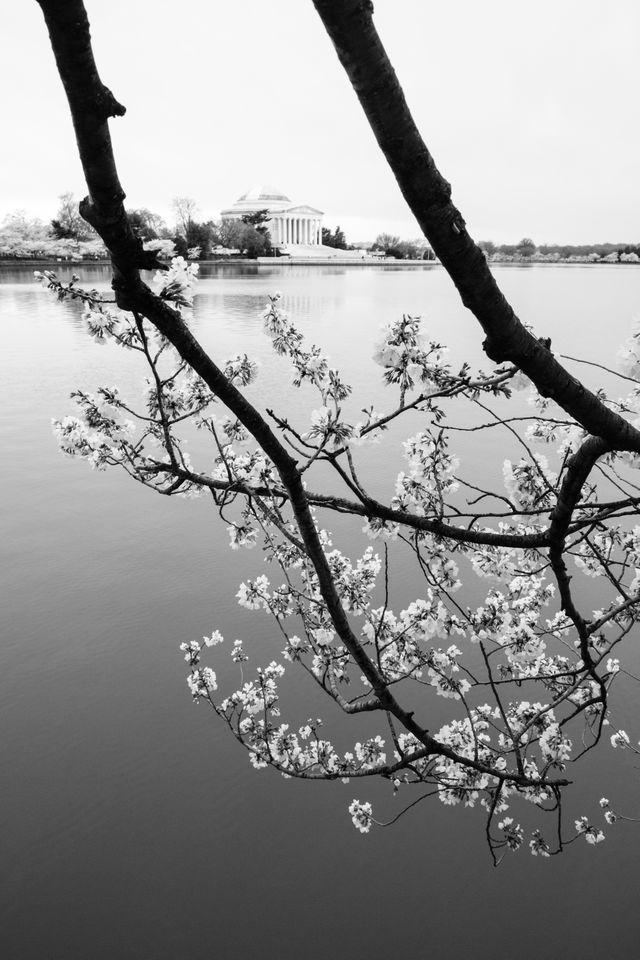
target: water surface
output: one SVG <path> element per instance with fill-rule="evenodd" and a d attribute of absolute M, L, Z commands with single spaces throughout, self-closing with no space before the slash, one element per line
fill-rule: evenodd
<path fill-rule="evenodd" d="M 262 571 L 258 553 L 233 553 L 209 504 L 157 497 L 116 472 L 100 474 L 57 454 L 49 419 L 71 412 L 70 389 L 116 383 L 135 391 L 137 378 L 132 358 L 110 348 L 98 349 L 83 332 L 77 304 L 56 304 L 24 268 L 2 268 L 0 275 L 3 375 L 0 391 L 3 604 L 0 656 L 0 712 L 3 730 L 1 957 L 13 960 L 180 960 L 184 958 L 405 958 L 473 956 L 479 958 L 629 957 L 637 950 L 636 883 L 640 830 L 616 827 L 596 850 L 577 843 L 561 858 L 543 863 L 523 851 L 493 871 L 484 843 L 482 815 L 432 804 L 403 819 L 395 828 L 363 837 L 354 831 L 345 809 L 353 796 L 371 796 L 390 815 L 394 805 L 387 785 L 307 784 L 253 771 L 246 755 L 205 710 L 190 703 L 177 645 L 215 628 L 255 645 L 254 664 L 277 655 L 281 645 L 266 619 L 237 607 L 234 597 L 240 579 Z M 295 411 L 282 366 L 273 360 L 258 317 L 268 294 L 278 288 L 305 335 L 325 347 L 364 402 L 389 405 L 370 357 L 379 326 L 404 312 L 424 315 L 434 338 L 449 344 L 454 362 L 468 359 L 487 368 L 476 323 L 460 304 L 444 271 L 367 267 L 248 267 L 205 267 L 196 303 L 194 330 L 217 360 L 245 350 L 261 360 L 261 375 L 253 395 L 257 402 Z M 612 267 L 502 267 L 495 274 L 520 316 L 561 352 L 610 365 L 640 305 L 640 268 Z M 601 794 L 623 797 L 630 813 L 640 812 L 637 772 L 626 758 L 606 748 L 576 771 L 577 784 L 567 815 L 587 813 Z M 395 469 L 399 446 L 364 453 L 371 483 L 384 485 Z M 467 442 L 462 454 L 472 471 L 503 455 L 500 439 Z M 321 706 L 304 684 L 289 691 L 291 709 L 309 716 Z M 634 730 L 638 693 L 630 687 L 617 712 L 620 725 Z M 82 271 L 90 284 L 108 284 L 103 267 Z M 347 731 L 352 740 L 361 735 L 357 720 Z M 597 385 L 600 373 L 588 367 L 590 382 Z"/>

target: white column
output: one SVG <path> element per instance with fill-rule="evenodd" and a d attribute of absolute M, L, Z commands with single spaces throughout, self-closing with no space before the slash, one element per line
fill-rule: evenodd
<path fill-rule="evenodd" d="M 290 242 L 290 218 L 288 217 L 287 216 L 285 224 L 286 240 L 287 244 L 291 243 Z"/>
<path fill-rule="evenodd" d="M 311 242 L 311 225 L 310 220 L 311 219 L 307 218 L 306 223 L 306 243 L 309 245 Z"/>
<path fill-rule="evenodd" d="M 307 234 L 308 222 L 307 218 L 303 218 L 303 241 L 306 246 L 308 243 L 308 238 Z"/>

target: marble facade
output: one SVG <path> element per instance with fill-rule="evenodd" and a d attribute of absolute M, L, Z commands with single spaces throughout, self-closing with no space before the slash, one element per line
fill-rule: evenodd
<path fill-rule="evenodd" d="M 261 185 L 253 188 L 243 195 L 230 207 L 221 211 L 221 216 L 226 219 L 239 219 L 243 216 L 267 209 L 270 217 L 267 225 L 270 232 L 273 245 L 279 247 L 302 246 L 320 246 L 322 242 L 322 224 L 323 212 L 308 205 L 294 205 L 289 198 L 276 188 Z"/>

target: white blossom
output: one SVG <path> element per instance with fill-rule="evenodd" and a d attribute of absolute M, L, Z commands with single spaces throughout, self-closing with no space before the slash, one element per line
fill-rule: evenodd
<path fill-rule="evenodd" d="M 349 810 L 354 826 L 362 833 L 368 833 L 371 827 L 372 821 L 372 805 L 368 802 L 364 802 L 354 799 L 350 805 Z"/>

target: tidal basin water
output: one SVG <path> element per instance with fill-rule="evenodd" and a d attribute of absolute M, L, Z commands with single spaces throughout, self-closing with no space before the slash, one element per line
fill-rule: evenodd
<path fill-rule="evenodd" d="M 413 958 L 628 958 L 638 954 L 637 885 L 640 825 L 616 824 L 596 849 L 577 841 L 562 857 L 541 861 L 524 849 L 493 870 L 485 843 L 482 811 L 423 804 L 392 828 L 362 836 L 353 829 L 346 808 L 354 796 L 371 800 L 384 819 L 397 812 L 388 784 L 302 783 L 252 769 L 246 754 L 209 711 L 190 702 L 178 643 L 220 629 L 228 641 L 243 637 L 255 665 L 277 657 L 282 644 L 265 616 L 238 608 L 234 597 L 241 579 L 264 572 L 259 552 L 232 552 L 210 502 L 159 498 L 116 471 L 100 474 L 57 453 L 49 419 L 73 412 L 69 391 L 116 383 L 135 392 L 138 379 L 132 358 L 113 348 L 98 348 L 83 331 L 78 304 L 58 304 L 33 279 L 30 268 L 0 268 L 0 317 L 3 351 L 1 392 L 2 586 L 0 666 L 3 778 L 1 849 L 0 956 L 3 960 L 182 960 L 186 958 L 289 960 Z M 481 351 L 481 334 L 441 268 L 327 267 L 247 267 L 204 267 L 195 306 L 194 331 L 217 360 L 245 350 L 262 362 L 255 401 L 300 417 L 318 402 L 287 390 L 284 366 L 273 359 L 259 317 L 268 294 L 278 289 L 306 337 L 323 345 L 363 403 L 390 407 L 370 358 L 379 327 L 405 313 L 424 316 L 433 337 L 451 346 L 451 359 L 489 366 Z M 640 267 L 497 267 L 498 281 L 522 319 L 551 340 L 555 351 L 610 365 L 640 306 Z M 604 794 L 631 815 L 640 815 L 638 763 L 605 745 L 574 770 L 566 807 L 568 823 L 584 813 L 596 818 L 597 799 Z M 401 451 L 398 437 L 364 455 L 372 483 L 386 484 Z M 481 474 L 503 454 L 499 437 L 464 441 L 463 458 Z M 326 709 L 302 679 L 286 686 L 288 704 L 301 721 Z M 622 691 L 615 718 L 638 740 L 640 691 L 629 683 Z M 107 288 L 107 269 L 75 267 L 88 284 Z M 629 637 L 622 654 L 639 671 L 638 634 Z M 221 679 L 233 689 L 227 649 L 222 648 Z M 344 731 L 353 743 L 365 729 L 356 717 Z M 602 374 L 585 366 L 590 384 L 597 386 Z M 353 552 L 366 545 L 357 525 Z"/>

